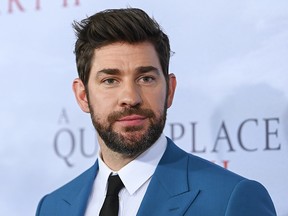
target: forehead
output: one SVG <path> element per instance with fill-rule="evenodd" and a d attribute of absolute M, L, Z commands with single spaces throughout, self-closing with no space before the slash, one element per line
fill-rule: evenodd
<path fill-rule="evenodd" d="M 124 43 L 117 42 L 117 43 L 110 44 L 97 49 L 95 49 L 92 64 L 92 72 L 93 72 L 107 68 L 116 68 L 120 70 L 133 70 L 133 68 L 144 66 L 152 66 L 156 68 L 160 71 L 162 71 L 161 68 L 159 58 L 155 49 L 153 45 L 149 42 L 138 43 L 134 44 Z"/>

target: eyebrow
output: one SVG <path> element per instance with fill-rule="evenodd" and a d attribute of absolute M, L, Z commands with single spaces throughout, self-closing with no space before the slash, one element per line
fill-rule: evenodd
<path fill-rule="evenodd" d="M 103 69 L 102 69 L 97 72 L 97 76 L 101 76 L 99 75 L 104 74 L 113 75 L 120 74 L 120 70 L 115 68 L 116 69 L 112 68 L 105 68 Z"/>
<path fill-rule="evenodd" d="M 159 70 L 157 70 L 159 69 L 153 66 L 141 66 L 136 68 L 136 72 L 141 74 L 141 73 L 156 72 L 158 76 L 160 74 Z"/>
<path fill-rule="evenodd" d="M 154 72 L 158 75 L 160 74 L 159 69 L 153 66 L 140 66 L 135 69 L 136 73 L 141 74 L 143 73 Z M 109 75 L 118 75 L 122 72 L 119 69 L 115 68 L 106 68 L 99 70 L 97 73 L 97 77 L 98 77 L 104 74 Z"/>

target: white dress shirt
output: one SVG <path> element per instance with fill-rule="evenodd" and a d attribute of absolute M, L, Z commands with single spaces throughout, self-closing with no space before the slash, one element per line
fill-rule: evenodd
<path fill-rule="evenodd" d="M 153 174 L 159 162 L 165 151 L 167 145 L 167 141 L 163 133 L 158 140 L 147 150 L 140 155 L 135 159 L 119 170 L 117 173 L 121 179 L 125 187 L 119 192 L 119 216 L 135 216 L 137 213 L 150 181 Z M 85 216 L 98 216 L 106 195 L 108 176 L 112 173 L 116 174 L 104 163 L 100 156 L 100 151 L 98 155 L 99 170 L 95 179 L 88 203 L 86 211 Z"/>

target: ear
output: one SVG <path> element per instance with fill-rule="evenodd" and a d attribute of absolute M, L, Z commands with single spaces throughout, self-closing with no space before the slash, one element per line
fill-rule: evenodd
<path fill-rule="evenodd" d="M 169 73 L 169 85 L 167 101 L 167 108 L 169 108 L 172 104 L 173 100 L 176 87 L 177 84 L 176 77 L 172 72 L 170 75 Z"/>
<path fill-rule="evenodd" d="M 75 96 L 78 104 L 82 110 L 83 111 L 87 113 L 91 112 L 90 111 L 88 103 L 87 95 L 86 91 L 85 86 L 82 81 L 78 78 L 77 78 L 73 81 L 73 85 L 72 85 L 74 93 Z"/>

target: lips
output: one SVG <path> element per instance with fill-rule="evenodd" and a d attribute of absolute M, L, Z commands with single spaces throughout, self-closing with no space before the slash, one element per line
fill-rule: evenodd
<path fill-rule="evenodd" d="M 128 121 L 139 120 L 147 118 L 145 116 L 137 115 L 128 115 L 130 116 L 126 116 L 119 119 L 118 121 Z"/>
<path fill-rule="evenodd" d="M 137 115 L 133 114 L 135 115 L 124 116 L 126 117 L 121 117 L 121 118 L 117 120 L 117 122 L 124 126 L 138 126 L 142 125 L 147 117 L 146 116 L 138 115 Z"/>

